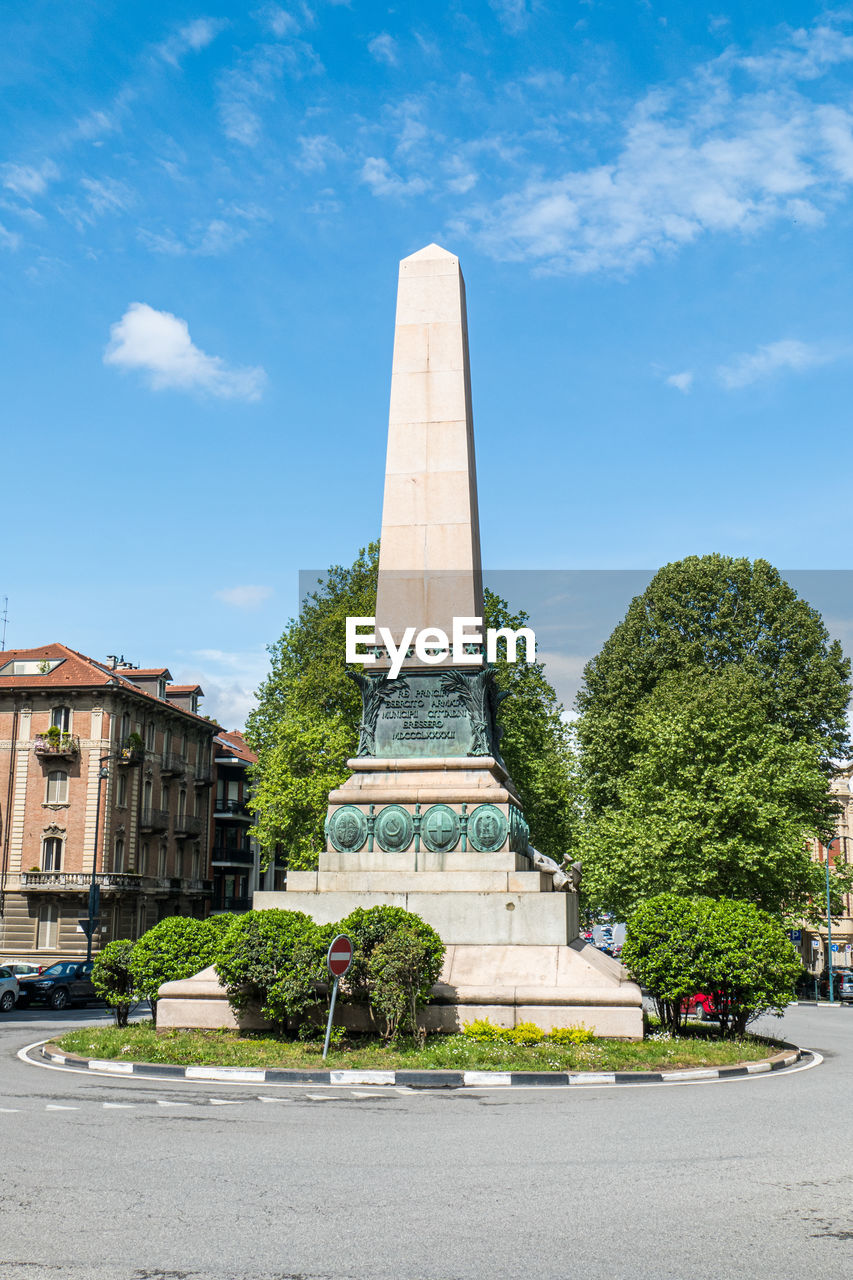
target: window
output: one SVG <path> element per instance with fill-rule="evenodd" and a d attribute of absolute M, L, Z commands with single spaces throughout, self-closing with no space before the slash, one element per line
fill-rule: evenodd
<path fill-rule="evenodd" d="M 66 804 L 68 800 L 68 774 L 63 771 L 52 771 L 47 775 L 46 798 L 46 804 Z"/>
<path fill-rule="evenodd" d="M 71 708 L 68 706 L 59 706 L 52 709 L 51 717 L 51 726 L 59 729 L 63 732 L 70 732 L 71 726 Z"/>
<path fill-rule="evenodd" d="M 57 945 L 58 925 L 58 909 L 56 905 L 45 904 L 40 908 L 38 920 L 37 949 L 42 950 L 55 949 Z"/>
<path fill-rule="evenodd" d="M 117 837 L 115 843 L 114 849 L 113 868 L 114 872 L 124 872 L 125 843 L 123 837 Z"/>
<path fill-rule="evenodd" d="M 187 793 L 183 789 L 179 791 L 178 802 L 178 814 L 179 818 L 184 818 L 186 814 L 186 805 Z"/>
<path fill-rule="evenodd" d="M 193 851 L 192 860 L 192 878 L 198 880 L 200 876 L 200 853 L 197 849 Z"/>
<path fill-rule="evenodd" d="M 127 774 L 121 771 L 118 776 L 117 787 L 116 802 L 118 806 L 125 806 L 127 802 Z"/>
<path fill-rule="evenodd" d="M 155 725 L 153 721 L 149 721 L 146 725 L 145 734 L 145 741 L 146 749 L 153 752 L 155 739 Z"/>
<path fill-rule="evenodd" d="M 161 809 L 167 812 L 169 811 L 170 801 L 170 791 L 168 785 L 164 784 L 161 787 Z"/>
<path fill-rule="evenodd" d="M 152 807 L 152 783 L 150 780 L 146 780 L 143 785 L 143 809 L 149 811 Z"/>
<path fill-rule="evenodd" d="M 121 718 L 120 725 L 120 737 L 123 740 L 129 737 L 131 730 L 131 723 L 129 713 L 124 713 Z"/>
<path fill-rule="evenodd" d="M 172 737 L 171 730 L 168 728 L 164 730 L 163 741 L 163 750 L 164 756 L 169 754 L 171 750 L 171 741 Z"/>
<path fill-rule="evenodd" d="M 158 876 L 161 878 L 165 877 L 166 873 L 167 850 L 165 845 L 161 845 L 159 850 L 158 859 Z"/>
<path fill-rule="evenodd" d="M 144 842 L 138 855 L 137 864 L 137 872 L 142 876 L 146 875 L 149 862 L 149 844 Z"/>
<path fill-rule="evenodd" d="M 62 850 L 62 839 L 55 837 L 50 837 L 43 840 L 42 851 L 42 870 L 50 872 L 59 871 L 61 866 Z"/>
<path fill-rule="evenodd" d="M 164 677 L 159 677 L 157 686 L 158 690 L 157 696 L 161 700 L 165 700 L 166 694 L 166 681 Z"/>

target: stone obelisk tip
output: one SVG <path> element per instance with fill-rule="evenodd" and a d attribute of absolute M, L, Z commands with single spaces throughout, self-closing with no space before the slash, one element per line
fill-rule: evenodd
<path fill-rule="evenodd" d="M 453 617 L 482 617 L 482 579 L 464 281 L 457 256 L 433 243 L 400 261 L 376 617 L 378 626 L 387 626 L 396 638 L 410 625 L 419 630 L 435 626 L 451 634 Z"/>

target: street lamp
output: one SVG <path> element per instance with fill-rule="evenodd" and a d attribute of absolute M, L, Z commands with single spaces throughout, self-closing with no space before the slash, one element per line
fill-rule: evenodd
<path fill-rule="evenodd" d="M 99 763 L 95 821 L 93 858 L 88 901 L 87 942 L 87 962 L 91 961 L 92 953 L 92 939 L 96 921 L 99 917 L 99 905 L 100 893 L 96 878 L 98 845 L 99 823 L 101 800 L 102 783 L 108 776 L 108 770 L 106 766 L 109 755 L 101 757 Z"/>

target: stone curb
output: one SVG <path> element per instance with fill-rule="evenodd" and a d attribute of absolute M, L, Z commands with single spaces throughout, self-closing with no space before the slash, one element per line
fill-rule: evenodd
<path fill-rule="evenodd" d="M 64 1052 L 48 1041 L 36 1048 L 36 1054 L 52 1065 L 105 1074 L 113 1073 L 144 1078 L 193 1080 L 221 1083 L 299 1085 L 408 1087 L 413 1089 L 523 1087 L 575 1087 L 715 1080 L 767 1073 L 792 1066 L 809 1053 L 794 1046 L 788 1046 L 767 1060 L 730 1067 L 681 1069 L 665 1072 L 560 1072 L 424 1071 L 257 1069 L 230 1067 L 186 1066 L 89 1059 Z"/>

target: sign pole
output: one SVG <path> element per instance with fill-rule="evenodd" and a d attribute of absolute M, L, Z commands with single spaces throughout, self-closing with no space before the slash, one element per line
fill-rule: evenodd
<path fill-rule="evenodd" d="M 323 1061 L 327 1058 L 338 987 L 340 978 L 347 972 L 352 962 L 354 951 L 352 941 L 345 935 L 338 935 L 333 939 L 327 954 L 327 969 L 334 979 L 323 1052 Z"/>
<path fill-rule="evenodd" d="M 323 1053 L 322 1057 L 325 1060 L 327 1056 L 329 1047 L 331 1031 L 339 982 L 339 980 L 336 976 L 333 985 L 330 1008 L 327 1025 Z"/>

